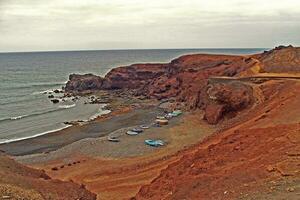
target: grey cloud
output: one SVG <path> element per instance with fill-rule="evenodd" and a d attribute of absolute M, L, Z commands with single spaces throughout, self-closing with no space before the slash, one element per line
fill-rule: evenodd
<path fill-rule="evenodd" d="M 300 39 L 298 35 L 300 27 L 300 9 L 287 10 L 283 8 L 277 8 L 268 13 L 248 11 L 248 7 L 256 5 L 251 1 L 245 0 L 239 5 L 237 0 L 233 0 L 232 7 L 224 10 L 220 8 L 212 9 L 203 8 L 200 4 L 194 4 L 198 0 L 189 0 L 190 4 L 182 2 L 178 4 L 150 4 L 145 7 L 142 3 L 136 4 L 129 4 L 123 3 L 119 0 L 100 4 L 95 1 L 89 4 L 75 5 L 69 3 L 66 7 L 58 3 L 66 0 L 54 0 L 50 1 L 42 0 L 0 0 L 0 51 L 58 50 L 69 49 L 101 49 L 124 48 L 168 48 L 211 47 L 270 47 L 282 43 L 300 44 Z"/>

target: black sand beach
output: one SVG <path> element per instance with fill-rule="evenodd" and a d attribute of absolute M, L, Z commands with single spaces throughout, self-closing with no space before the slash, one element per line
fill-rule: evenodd
<path fill-rule="evenodd" d="M 62 147 L 80 140 L 87 138 L 93 138 L 102 137 L 110 133 L 122 128 L 140 125 L 150 123 L 154 120 L 156 116 L 163 112 L 160 108 L 145 108 L 143 109 L 137 109 L 130 111 L 130 112 L 115 116 L 108 120 L 98 121 L 97 120 L 81 126 L 76 126 L 70 127 L 61 131 L 51 133 L 38 137 L 6 144 L 0 144 L 0 150 L 4 151 L 8 154 L 13 156 L 17 156 L 40 153 L 44 153 L 56 150 Z"/>

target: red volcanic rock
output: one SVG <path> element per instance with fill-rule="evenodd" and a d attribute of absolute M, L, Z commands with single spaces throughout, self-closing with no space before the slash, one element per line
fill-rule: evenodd
<path fill-rule="evenodd" d="M 105 77 L 105 80 L 102 89 L 136 89 L 144 86 L 148 84 L 154 80 L 152 79 L 154 79 L 166 73 L 166 65 L 162 64 L 136 64 L 129 66 L 125 67 L 121 67 L 112 69 Z"/>
<path fill-rule="evenodd" d="M 244 85 L 240 83 L 235 85 L 233 84 L 218 84 L 214 86 L 213 87 L 210 91 L 209 95 L 213 95 L 213 99 L 214 97 L 216 101 L 227 106 L 227 109 L 237 110 L 245 107 L 248 106 L 251 101 L 251 90 L 249 89 Z"/>
<path fill-rule="evenodd" d="M 188 94 L 194 96 L 199 94 L 199 88 L 205 87 L 208 77 L 212 75 L 232 76 L 252 66 L 252 64 L 246 63 L 244 57 L 240 56 L 210 55 L 200 54 L 195 55 L 189 55 L 178 58 L 167 64 L 136 64 L 124 67 L 114 68 L 103 78 L 91 74 L 81 75 L 70 74 L 69 80 L 66 86 L 66 91 L 70 92 L 75 91 L 79 91 L 103 89 L 107 90 L 116 89 L 131 89 L 135 90 L 140 94 L 155 98 L 164 98 L 177 96 L 184 101 Z M 197 97 L 193 97 L 192 99 L 197 99 Z M 188 90 L 187 95 L 185 90 Z"/>
<path fill-rule="evenodd" d="M 223 115 L 224 110 L 225 106 L 224 105 L 220 105 L 210 104 L 206 106 L 205 111 L 204 119 L 208 121 L 207 122 L 211 124 L 215 124 L 220 120 Z"/>
<path fill-rule="evenodd" d="M 72 74 L 69 76 L 69 80 L 66 85 L 65 90 L 67 92 L 79 92 L 91 90 L 98 90 L 102 89 L 103 79 L 104 81 L 104 79 L 98 76 L 91 74 L 80 75 L 76 74 Z"/>
<path fill-rule="evenodd" d="M 200 54 L 196 55 L 187 55 L 174 60 L 165 67 L 167 70 L 161 76 L 157 77 L 150 83 L 139 88 L 139 94 L 142 94 L 151 98 L 161 99 L 175 97 L 178 102 L 185 102 L 188 109 L 202 108 L 205 103 L 201 96 L 205 93 L 205 89 L 208 84 L 208 80 L 210 76 L 232 76 L 237 75 L 241 72 L 253 66 L 254 62 L 246 62 L 243 56 L 211 55 Z"/>
<path fill-rule="evenodd" d="M 245 108 L 251 105 L 253 97 L 252 90 L 245 85 L 241 83 L 229 84 L 222 83 L 209 85 L 207 91 L 207 97 L 210 103 L 206 106 L 205 111 L 204 119 L 205 119 L 211 124 L 215 124 L 227 113 L 231 112 L 235 112 Z"/>

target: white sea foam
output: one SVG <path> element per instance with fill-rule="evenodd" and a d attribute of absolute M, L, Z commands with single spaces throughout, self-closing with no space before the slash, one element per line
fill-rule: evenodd
<path fill-rule="evenodd" d="M 45 114 L 54 112 L 59 111 L 64 109 L 68 109 L 76 106 L 76 104 L 72 104 L 70 105 L 61 105 L 57 108 L 59 109 L 50 110 L 43 112 L 39 112 L 31 114 L 25 115 L 16 116 L 12 117 L 2 118 L 1 117 L 0 122 L 2 122 L 14 120 L 20 120 L 20 119 L 34 116 L 43 115 Z"/>
<path fill-rule="evenodd" d="M 101 110 L 100 108 L 100 111 L 89 118 L 89 122 L 90 121 L 94 120 L 100 116 L 108 114 L 112 111 L 108 110 Z"/>
<path fill-rule="evenodd" d="M 36 134 L 29 136 L 17 138 L 12 138 L 8 139 L 0 138 L 0 144 L 3 144 L 15 142 L 29 139 L 45 135 L 49 133 L 50 133 L 62 130 L 71 126 L 73 125 L 65 125 L 64 127 L 48 131 L 43 132 L 38 134 Z M 18 116 L 4 119 L 4 120 L 17 120 L 21 119 L 25 117 L 31 117 L 29 116 L 39 115 L 51 112 L 55 112 L 61 110 L 68 109 L 76 106 L 76 104 L 72 104 L 68 105 L 60 105 L 58 109 L 48 111 L 39 113 L 36 113 L 29 115 Z M 106 105 L 107 104 L 102 104 L 99 109 L 98 112 L 86 120 L 83 121 L 89 121 L 93 120 L 102 115 L 103 115 L 107 114 L 111 112 L 110 110 L 102 110 Z M 0 119 L 0 121 L 3 120 L 3 119 Z"/>
<path fill-rule="evenodd" d="M 42 91 L 37 91 L 32 93 L 32 95 L 46 94 L 53 93 L 53 90 L 44 90 Z"/>
<path fill-rule="evenodd" d="M 19 116 L 5 118 L 1 118 L 0 121 L 1 122 L 13 120 L 18 120 L 28 116 L 30 115 L 21 115 Z"/>
<path fill-rule="evenodd" d="M 12 117 L 9 119 L 13 120 L 16 120 L 21 119 L 28 116 L 29 115 L 22 115 L 20 116 Z"/>
<path fill-rule="evenodd" d="M 20 141 L 28 139 L 30 139 L 45 135 L 50 133 L 59 131 L 67 128 L 73 125 L 67 125 L 61 128 L 56 129 L 48 131 L 33 135 L 25 137 L 18 138 L 6 139 L 0 139 L 0 144 L 4 144 Z"/>
<path fill-rule="evenodd" d="M 76 106 L 76 104 L 73 104 L 69 105 L 60 105 L 59 108 L 61 108 L 66 109 L 71 108 Z"/>

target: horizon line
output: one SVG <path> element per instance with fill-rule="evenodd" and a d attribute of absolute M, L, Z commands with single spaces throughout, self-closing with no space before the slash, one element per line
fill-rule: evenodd
<path fill-rule="evenodd" d="M 242 48 L 236 47 L 222 47 L 214 48 L 210 47 L 208 48 L 131 48 L 125 49 L 127 48 L 121 49 L 123 48 L 117 49 L 78 49 L 70 50 L 72 49 L 66 50 L 42 50 L 24 51 L 0 51 L 0 54 L 19 53 L 43 53 L 62 52 L 82 52 L 87 51 L 85 52 L 92 51 L 128 51 L 133 50 L 131 51 L 138 50 L 214 50 L 221 49 L 219 50 L 234 49 L 273 49 L 270 47 L 240 47 Z"/>

